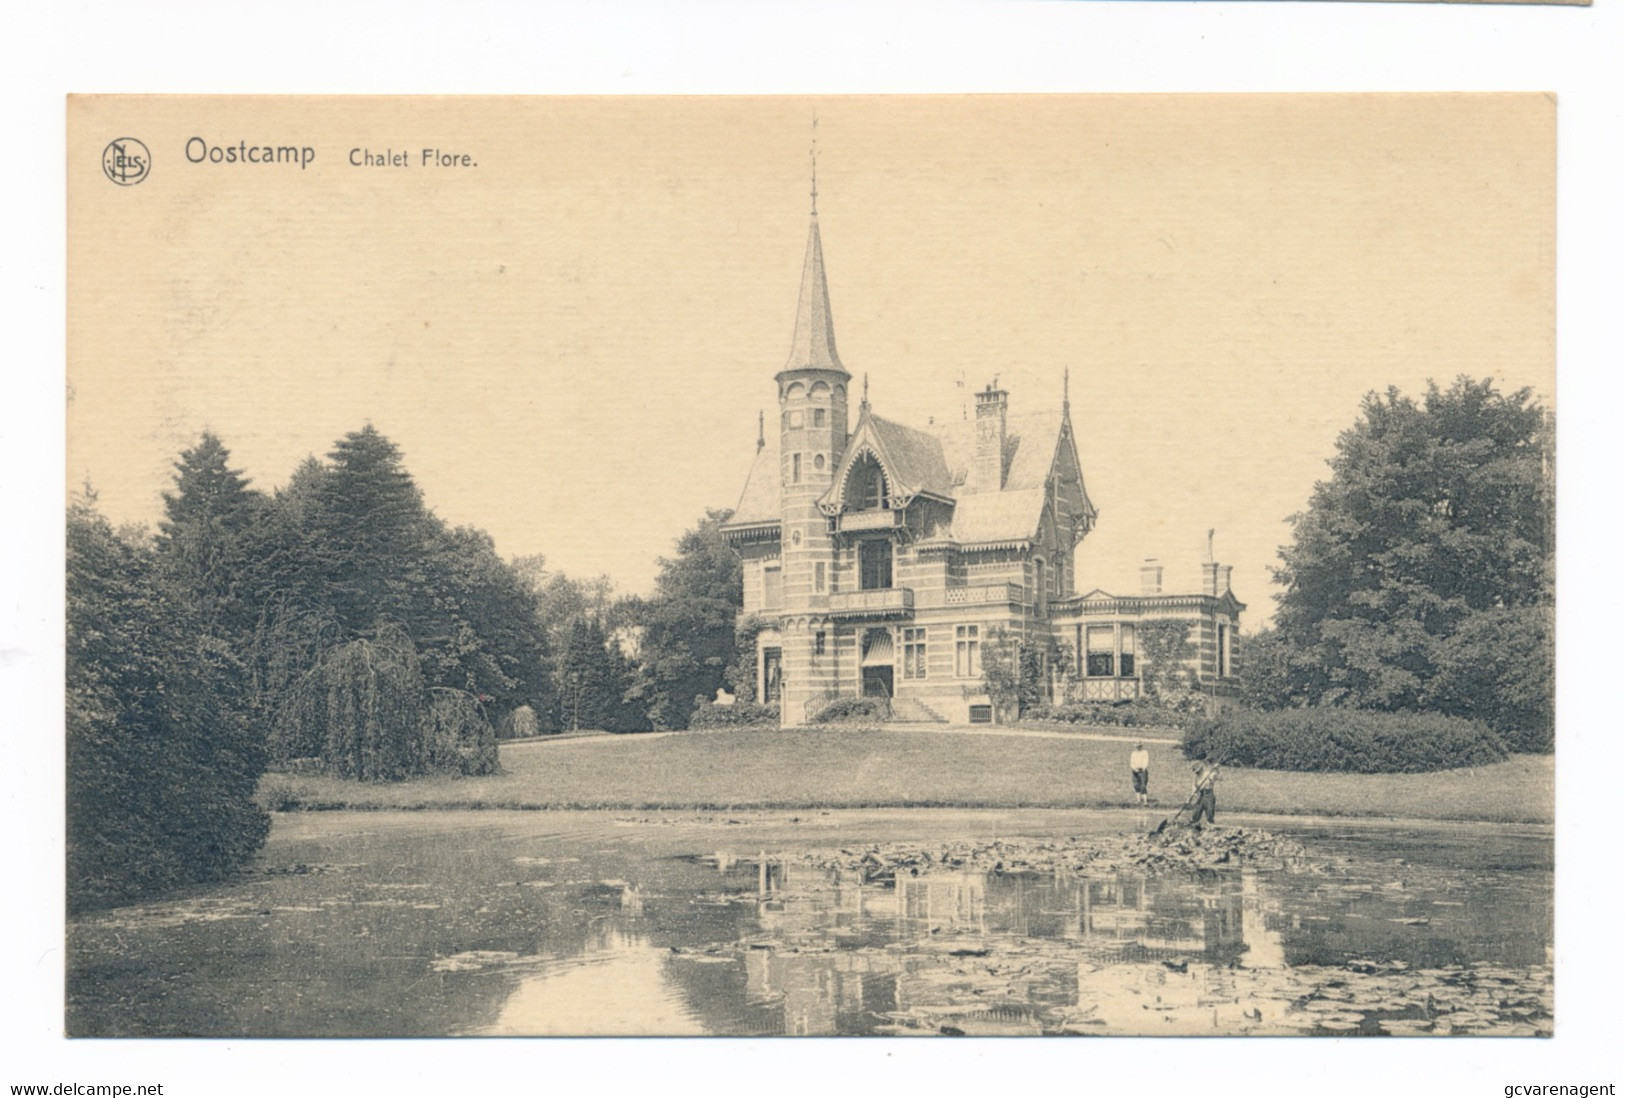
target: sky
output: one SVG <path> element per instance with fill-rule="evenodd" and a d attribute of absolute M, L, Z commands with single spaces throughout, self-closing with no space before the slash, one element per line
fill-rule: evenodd
<path fill-rule="evenodd" d="M 69 110 L 68 486 L 91 482 L 114 521 L 156 522 L 175 457 L 205 429 L 217 432 L 256 487 L 276 488 L 302 459 L 369 421 L 398 444 L 430 507 L 449 523 L 484 527 L 505 556 L 539 554 L 570 575 L 608 574 L 623 592 L 645 592 L 677 536 L 707 510 L 735 504 L 789 347 L 808 223 L 811 122 L 817 117 L 819 214 L 838 351 L 882 416 L 919 425 L 963 415 L 969 392 L 997 378 L 1015 413 L 1059 406 L 1065 373 L 1087 490 L 1101 515 L 1077 554 L 1078 586 L 1132 594 L 1142 558 L 1163 561 L 1166 589 L 1197 590 L 1209 529 L 1254 629 L 1273 611 L 1270 565 L 1366 392 L 1468 375 L 1553 397 L 1555 104 L 1530 96 L 1019 96 L 347 100 L 75 99 Z M 317 152 L 309 166 L 189 163 L 190 138 L 212 145 L 295 144 Z M 138 187 L 111 186 L 98 159 L 108 139 L 135 134 L 152 150 L 152 173 Z M 351 149 L 406 153 L 409 167 L 351 167 Z M 469 154 L 472 166 L 424 166 L 422 148 Z"/>

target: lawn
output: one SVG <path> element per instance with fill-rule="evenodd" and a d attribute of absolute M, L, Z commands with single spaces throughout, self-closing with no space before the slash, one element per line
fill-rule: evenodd
<path fill-rule="evenodd" d="M 1131 804 L 1126 743 L 1085 738 L 820 729 L 788 731 L 741 730 L 509 744 L 502 747 L 503 774 L 479 778 L 427 779 L 397 784 L 368 784 L 310 775 L 267 775 L 261 793 L 272 807 L 418 809 L 483 808 L 631 808 L 1038 807 L 1106 807 Z M 1317 774 L 1227 769 L 1218 785 L 1219 811 L 1550 823 L 1554 814 L 1553 758 L 1546 756 L 1517 756 L 1506 762 L 1477 769 L 1406 775 Z M 1165 811 L 1181 803 L 1188 789 L 1188 764 L 1172 744 L 1147 743 L 1152 757 L 1152 793 Z"/>

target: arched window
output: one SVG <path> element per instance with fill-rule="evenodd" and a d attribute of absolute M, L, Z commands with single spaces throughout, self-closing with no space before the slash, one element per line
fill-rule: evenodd
<path fill-rule="evenodd" d="M 884 471 L 873 455 L 865 453 L 855 462 L 849 473 L 844 495 L 846 508 L 850 510 L 877 510 L 886 507 L 889 499 Z"/>
<path fill-rule="evenodd" d="M 800 382 L 792 382 L 786 391 L 786 399 L 791 400 L 797 400 L 802 399 L 805 395 L 805 386 Z"/>
<path fill-rule="evenodd" d="M 811 398 L 816 401 L 828 401 L 831 391 L 829 384 L 821 380 L 813 383 L 810 389 Z"/>

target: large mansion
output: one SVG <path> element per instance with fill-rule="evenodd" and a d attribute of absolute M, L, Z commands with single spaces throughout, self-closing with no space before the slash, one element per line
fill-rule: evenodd
<path fill-rule="evenodd" d="M 756 624 L 757 697 L 780 703 L 783 725 L 800 725 L 837 697 L 884 696 L 900 719 L 984 722 L 992 719 L 992 703 L 983 685 L 982 652 L 994 637 L 1014 638 L 1067 654 L 1046 673 L 1047 689 L 1090 700 L 1131 699 L 1143 690 L 1135 636 L 1144 623 L 1165 619 L 1187 623 L 1192 654 L 1188 664 L 1202 692 L 1218 700 L 1236 692 L 1231 652 L 1242 604 L 1229 591 L 1230 567 L 1206 562 L 1200 594 L 1164 593 L 1161 565 L 1147 561 L 1139 595 L 1079 594 L 1073 555 L 1098 517 L 1086 491 L 1066 396 L 1055 409 L 1013 409 L 1008 393 L 991 385 L 975 394 L 974 418 L 919 428 L 880 416 L 870 406 L 865 385 L 853 411 L 852 377 L 837 354 L 817 214 L 813 208 L 790 358 L 775 376 L 779 413 L 776 433 L 763 428 L 740 501 L 724 530 L 744 562 L 744 616 Z"/>

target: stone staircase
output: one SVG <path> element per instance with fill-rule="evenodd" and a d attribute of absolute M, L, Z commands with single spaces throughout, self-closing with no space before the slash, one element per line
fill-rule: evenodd
<path fill-rule="evenodd" d="M 934 710 L 923 703 L 913 699 L 893 698 L 891 702 L 891 717 L 886 723 L 890 725 L 914 727 L 932 724 L 948 724 L 947 720 Z"/>

